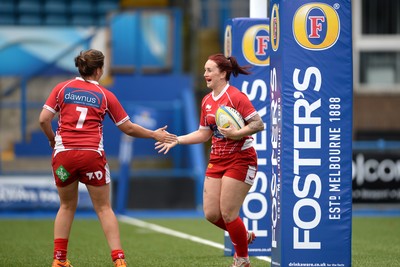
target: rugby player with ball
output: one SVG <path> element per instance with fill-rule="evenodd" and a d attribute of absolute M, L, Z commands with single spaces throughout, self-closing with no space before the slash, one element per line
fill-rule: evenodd
<path fill-rule="evenodd" d="M 176 142 L 169 143 L 157 142 L 156 149 L 165 154 L 173 147 L 179 144 L 194 144 L 206 142 L 212 137 L 211 149 L 209 160 L 205 175 L 203 197 L 203 208 L 206 219 L 220 228 L 228 232 L 234 247 L 235 251 L 232 267 L 251 267 L 248 252 L 248 246 L 255 238 L 254 233 L 248 232 L 239 215 L 242 204 L 255 179 L 257 170 L 257 155 L 253 143 L 252 135 L 264 129 L 264 123 L 249 99 L 244 93 L 229 84 L 231 75 L 236 77 L 240 74 L 249 75 L 248 66 L 239 66 L 235 57 L 226 58 L 223 54 L 215 54 L 208 57 L 205 67 L 204 77 L 208 87 L 211 91 L 202 100 L 199 130 L 179 136 Z"/>

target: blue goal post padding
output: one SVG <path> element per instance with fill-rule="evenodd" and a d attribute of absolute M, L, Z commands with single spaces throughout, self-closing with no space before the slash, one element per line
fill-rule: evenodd
<path fill-rule="evenodd" d="M 353 92 L 351 0 L 324 0 L 313 2 L 303 0 L 295 1 L 272 0 L 270 17 L 271 33 L 271 74 L 270 78 L 272 137 L 272 181 L 271 185 L 272 207 L 272 267 L 283 266 L 351 266 L 352 181 L 352 106 Z"/>
<path fill-rule="evenodd" d="M 270 160 L 271 156 L 270 133 L 270 107 L 269 84 L 270 57 L 269 50 L 269 19 L 241 18 L 235 18 L 228 21 L 225 30 L 225 46 L 224 48 L 226 56 L 235 56 L 240 66 L 251 66 L 251 75 L 240 75 L 237 77 L 231 77 L 230 84 L 236 87 L 248 96 L 264 123 L 265 129 L 258 133 L 253 135 L 254 141 L 254 146 L 258 155 L 258 170 L 252 187 L 247 195 L 240 211 L 240 215 L 245 225 L 247 230 L 254 232 L 257 238 L 249 247 L 249 255 L 254 256 L 269 256 L 271 253 L 271 212 L 270 205 L 269 188 L 271 177 L 271 167 Z M 225 232 L 224 253 L 227 257 L 235 254 L 234 248 L 227 232 Z"/>

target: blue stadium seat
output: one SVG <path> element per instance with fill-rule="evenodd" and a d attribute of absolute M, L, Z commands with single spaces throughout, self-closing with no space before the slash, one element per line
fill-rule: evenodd
<path fill-rule="evenodd" d="M 48 26 L 64 26 L 69 25 L 69 18 L 64 14 L 47 14 L 46 18 L 45 16 L 44 24 Z"/>
<path fill-rule="evenodd" d="M 18 4 L 18 9 L 17 11 L 21 14 L 37 14 L 41 13 L 42 9 L 42 7 L 40 1 L 24 0 L 20 0 Z"/>
<path fill-rule="evenodd" d="M 101 15 L 106 14 L 113 11 L 118 10 L 119 6 L 118 2 L 116 1 L 108 0 L 104 0 L 102 1 L 98 1 L 96 4 L 96 12 Z"/>
<path fill-rule="evenodd" d="M 41 25 L 42 23 L 42 16 L 33 14 L 22 14 L 19 16 L 18 23 L 19 25 L 34 26 Z"/>
<path fill-rule="evenodd" d="M 52 0 L 46 0 L 44 4 L 44 12 L 47 14 L 65 14 L 68 12 L 68 8 L 67 1 L 65 0 L 56 0 L 58 1 Z"/>
<path fill-rule="evenodd" d="M 93 5 L 91 2 L 92 1 L 73 0 L 72 0 L 70 4 L 70 11 L 72 15 L 75 14 L 86 14 L 91 15 L 94 10 Z"/>
<path fill-rule="evenodd" d="M 78 26 L 94 26 L 97 24 L 92 16 L 84 15 L 73 15 L 71 18 L 71 25 Z"/>
<path fill-rule="evenodd" d="M 9 14 L 9 15 L 13 14 L 16 8 L 13 0 L 1 0 L 0 3 L 0 14 Z"/>
<path fill-rule="evenodd" d="M 0 15 L 0 25 L 15 25 L 16 23 L 16 17 L 14 15 L 10 15 L 6 14 L 8 15 Z"/>
<path fill-rule="evenodd" d="M 97 25 L 100 26 L 107 26 L 108 24 L 107 16 L 105 15 L 99 15 L 97 18 Z"/>

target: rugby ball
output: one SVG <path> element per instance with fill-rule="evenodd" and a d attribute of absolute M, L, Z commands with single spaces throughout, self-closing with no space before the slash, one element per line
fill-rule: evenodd
<path fill-rule="evenodd" d="M 231 107 L 225 106 L 220 106 L 216 112 L 215 117 L 216 122 L 217 126 L 224 128 L 230 127 L 230 123 L 238 130 L 244 127 L 245 125 L 244 121 L 240 113 L 235 109 Z"/>

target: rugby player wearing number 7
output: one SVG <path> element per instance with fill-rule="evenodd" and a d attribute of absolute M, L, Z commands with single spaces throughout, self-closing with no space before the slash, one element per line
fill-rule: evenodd
<path fill-rule="evenodd" d="M 238 89 L 228 84 L 232 73 L 235 77 L 239 74 L 249 75 L 248 66 L 239 66 L 235 57 L 226 58 L 223 54 L 215 54 L 208 57 L 205 67 L 204 77 L 211 92 L 204 97 L 201 104 L 201 112 L 199 129 L 188 134 L 179 136 L 175 143 L 156 142 L 157 151 L 166 153 L 177 144 L 194 144 L 206 142 L 212 136 L 212 142 L 209 162 L 205 174 L 203 198 L 203 208 L 206 219 L 220 228 L 228 232 L 235 249 L 235 253 L 232 267 L 250 267 L 250 261 L 248 255 L 248 244 L 252 242 L 255 237 L 254 233 L 247 231 L 239 215 L 240 210 L 245 198 L 255 179 L 257 170 L 257 156 L 251 135 L 263 130 L 264 124 L 248 97 Z M 238 131 L 231 123 L 229 128 L 217 127 L 215 115 L 217 110 L 220 106 L 227 106 L 236 109 L 244 119 L 246 125 Z"/>
<path fill-rule="evenodd" d="M 54 148 L 52 158 L 52 169 L 60 200 L 60 206 L 54 222 L 54 246 L 53 267 L 63 266 L 72 267 L 71 263 L 67 260 L 67 246 L 71 228 L 78 201 L 78 182 L 85 183 L 111 251 L 111 257 L 115 267 L 127 267 L 124 252 L 121 247 L 118 223 L 110 203 L 110 174 L 103 145 L 103 121 L 107 113 L 121 131 L 128 135 L 139 138 L 152 138 L 158 141 L 167 142 L 176 142 L 176 135 L 169 134 L 166 130 L 166 126 L 153 131 L 131 122 L 123 107 L 113 93 L 100 85 L 98 81 L 103 74 L 104 56 L 101 51 L 90 49 L 80 53 L 75 59 L 75 65 L 78 69 L 81 77 L 62 82 L 55 86 L 44 105 L 39 118 L 40 125 L 49 142 L 50 146 Z M 54 133 L 51 122 L 56 113 L 59 114 L 57 131 Z"/>

